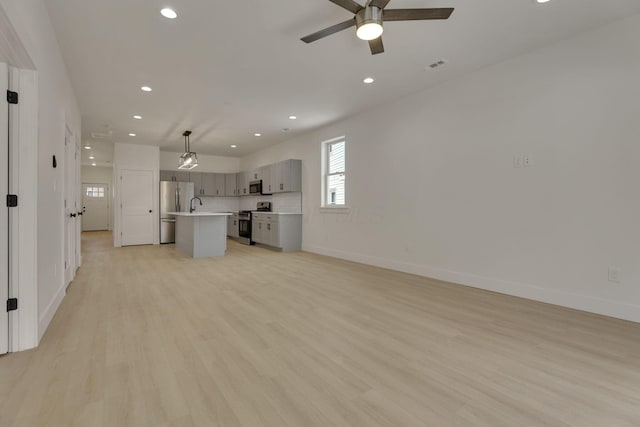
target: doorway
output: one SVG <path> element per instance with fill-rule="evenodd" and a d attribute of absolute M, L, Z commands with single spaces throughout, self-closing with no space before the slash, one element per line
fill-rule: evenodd
<path fill-rule="evenodd" d="M 77 236 L 78 227 L 77 226 L 78 215 L 77 198 L 77 170 L 78 148 L 71 132 L 67 127 L 65 135 L 65 150 L 64 189 L 65 193 L 64 208 L 65 220 L 64 263 L 65 285 L 68 285 L 73 279 L 75 275 L 77 258 L 76 254 Z"/>
<path fill-rule="evenodd" d="M 121 246 L 153 244 L 154 233 L 153 200 L 154 187 L 153 182 L 153 172 L 142 170 L 122 170 L 120 178 L 121 182 Z"/>
<path fill-rule="evenodd" d="M 82 183 L 82 231 L 102 231 L 110 229 L 110 192 L 109 185 L 105 183 Z"/>

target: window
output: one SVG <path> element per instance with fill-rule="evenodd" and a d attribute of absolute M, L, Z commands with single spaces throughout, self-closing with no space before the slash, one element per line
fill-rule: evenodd
<path fill-rule="evenodd" d="M 340 137 L 323 143 L 323 194 L 322 207 L 346 207 L 346 191 L 345 187 L 346 169 L 346 142 L 344 137 Z"/>
<path fill-rule="evenodd" d="M 97 198 L 101 198 L 105 197 L 105 188 L 103 187 L 86 187 L 86 196 L 89 197 Z"/>

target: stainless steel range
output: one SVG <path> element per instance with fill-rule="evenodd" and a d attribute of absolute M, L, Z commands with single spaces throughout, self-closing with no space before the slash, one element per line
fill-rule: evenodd
<path fill-rule="evenodd" d="M 256 244 L 252 240 L 252 224 L 251 211 L 243 210 L 245 211 L 239 211 L 238 218 L 239 227 L 238 234 L 239 236 L 238 241 L 243 244 L 250 245 Z M 257 205 L 256 211 L 261 212 L 271 212 L 271 202 L 258 202 Z"/>
<path fill-rule="evenodd" d="M 243 244 L 250 245 L 254 243 L 251 240 L 251 211 L 239 211 L 238 216 L 238 236 L 239 234 L 238 241 Z"/>

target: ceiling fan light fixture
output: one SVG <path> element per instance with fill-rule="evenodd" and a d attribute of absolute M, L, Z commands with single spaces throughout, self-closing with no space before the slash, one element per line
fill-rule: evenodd
<path fill-rule="evenodd" d="M 356 15 L 356 23 L 357 29 L 356 34 L 359 39 L 368 41 L 379 38 L 383 32 L 383 28 L 382 24 L 383 20 L 383 14 L 382 10 L 374 6 L 370 6 L 362 9 Z"/>

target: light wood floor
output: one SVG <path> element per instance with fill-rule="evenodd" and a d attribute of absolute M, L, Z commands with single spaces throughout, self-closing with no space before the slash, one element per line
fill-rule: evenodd
<path fill-rule="evenodd" d="M 276 426 L 280 427 L 339 426 L 640 426 L 640 325 L 362 265 L 304 253 L 283 254 L 231 242 L 225 258 L 193 260 L 178 253 L 171 245 L 114 249 L 107 233 L 84 233 L 84 263 L 38 349 L 0 357 L 0 426 Z"/>

